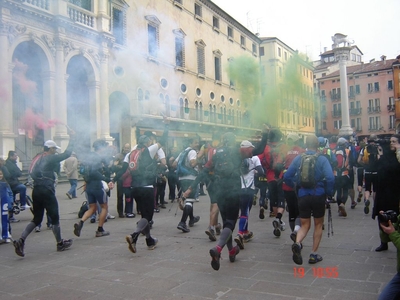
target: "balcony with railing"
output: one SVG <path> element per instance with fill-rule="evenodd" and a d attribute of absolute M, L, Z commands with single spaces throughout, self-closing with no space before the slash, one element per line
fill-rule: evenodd
<path fill-rule="evenodd" d="M 389 112 L 394 112 L 395 110 L 395 105 L 394 104 L 391 104 L 387 105 L 387 108 Z"/>
<path fill-rule="evenodd" d="M 336 118 L 341 117 L 342 113 L 341 115 L 341 110 L 336 110 L 332 111 L 332 117 Z"/>
<path fill-rule="evenodd" d="M 341 99 L 341 95 L 338 93 L 330 93 L 331 101 L 340 101 Z"/>
<path fill-rule="evenodd" d="M 49 4 L 50 0 L 24 0 L 20 1 L 22 2 L 29 5 L 46 10 L 49 10 L 50 8 Z"/>
<path fill-rule="evenodd" d="M 362 109 L 360 108 L 353 108 L 349 109 L 349 111 L 350 115 L 354 116 L 355 115 L 361 115 Z"/>
<path fill-rule="evenodd" d="M 375 106 L 371 107 L 372 106 L 368 107 L 368 113 L 370 114 L 379 113 L 381 112 L 380 107 L 381 106 Z"/>
<path fill-rule="evenodd" d="M 96 27 L 96 18 L 94 13 L 78 6 L 70 3 L 68 3 L 67 7 L 67 11 L 69 18 L 75 22 L 76 22 L 89 27 L 94 28 Z"/>
<path fill-rule="evenodd" d="M 322 102 L 326 102 L 326 95 L 322 95 L 321 94 L 320 99 Z"/>
<path fill-rule="evenodd" d="M 356 132 L 361 132 L 362 131 L 362 127 L 361 126 L 357 126 L 355 129 Z"/>
<path fill-rule="evenodd" d="M 355 99 L 355 93 L 353 92 L 349 92 L 348 94 L 348 98 L 351 99 Z"/>

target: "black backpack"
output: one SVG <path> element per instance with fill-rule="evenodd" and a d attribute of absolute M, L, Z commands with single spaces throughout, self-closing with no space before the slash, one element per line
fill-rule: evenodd
<path fill-rule="evenodd" d="M 227 147 L 221 147 L 223 148 L 218 148 L 212 159 L 213 159 L 214 165 L 214 174 L 217 176 L 226 178 L 229 177 L 236 175 L 240 175 L 240 165 L 235 166 L 234 161 L 235 161 L 231 154 L 231 149 Z"/>

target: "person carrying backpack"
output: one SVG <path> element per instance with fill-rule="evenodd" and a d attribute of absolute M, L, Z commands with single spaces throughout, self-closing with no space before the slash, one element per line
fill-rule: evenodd
<path fill-rule="evenodd" d="M 240 250 L 239 246 L 233 246 L 232 232 L 234 231 L 238 217 L 240 204 L 241 176 L 240 172 L 242 161 L 242 157 L 236 144 L 236 137 L 233 133 L 229 132 L 223 135 L 221 141 L 221 147 L 218 147 L 212 159 L 206 163 L 203 169 L 187 190 L 183 194 L 184 198 L 192 193 L 196 188 L 199 182 L 208 178 L 212 174 L 216 189 L 215 193 L 219 210 L 223 221 L 223 228 L 216 246 L 210 249 L 209 253 L 211 257 L 211 265 L 214 270 L 219 270 L 222 249 L 227 246 L 229 253 L 229 258 L 230 262 L 234 262 Z"/>
<path fill-rule="evenodd" d="M 370 196 L 375 197 L 375 188 L 377 180 L 378 146 L 376 143 L 377 139 L 377 135 L 371 134 L 368 139 L 367 145 L 361 150 L 359 155 L 357 161 L 360 165 L 364 167 L 365 192 L 364 193 L 364 213 L 369 215 L 370 207 L 369 209 L 370 203 Z"/>
<path fill-rule="evenodd" d="M 198 174 L 197 161 L 197 152 L 199 145 L 199 139 L 196 137 L 187 139 L 188 147 L 180 153 L 173 164 L 173 166 L 177 168 L 177 173 L 180 185 L 183 191 L 187 190 L 188 188 L 196 178 Z M 190 232 L 190 230 L 187 226 L 186 222 L 189 217 L 189 227 L 193 227 L 195 223 L 196 223 L 200 220 L 200 216 L 194 216 L 193 211 L 193 203 L 195 203 L 197 187 L 185 198 L 182 216 L 177 228 L 185 233 Z"/>
<path fill-rule="evenodd" d="M 285 230 L 285 223 L 281 220 L 285 209 L 285 202 L 282 187 L 282 173 L 284 166 L 285 153 L 284 146 L 281 142 L 282 134 L 279 129 L 273 129 L 269 132 L 268 143 L 265 147 L 263 153 L 258 156 L 266 171 L 266 175 L 271 205 L 276 218 L 273 222 L 273 226 L 274 228 L 273 233 L 276 237 L 280 237 L 281 231 Z"/>
<path fill-rule="evenodd" d="M 335 154 L 337 162 L 337 166 L 334 169 L 335 183 L 336 199 L 338 206 L 338 212 L 340 217 L 346 217 L 347 213 L 345 207 L 346 202 L 348 197 L 348 191 L 350 183 L 350 177 L 349 172 L 350 164 L 349 166 L 350 156 L 350 151 L 347 147 L 347 140 L 342 137 L 338 139 Z"/>
<path fill-rule="evenodd" d="M 296 235 L 296 242 L 292 245 L 293 261 L 300 266 L 303 262 L 301 254 L 302 242 L 306 236 L 311 226 L 311 214 L 313 215 L 314 221 L 313 248 L 309 258 L 309 263 L 313 264 L 322 261 L 322 256 L 317 253 L 322 236 L 322 229 L 325 212 L 325 202 L 327 197 L 332 197 L 334 182 L 334 178 L 330 164 L 327 158 L 322 155 L 315 154 L 318 146 L 318 141 L 315 135 L 306 136 L 306 145 L 307 151 L 295 158 L 283 176 L 284 183 L 289 186 L 297 189 L 299 215 L 301 222 L 301 226 Z"/>

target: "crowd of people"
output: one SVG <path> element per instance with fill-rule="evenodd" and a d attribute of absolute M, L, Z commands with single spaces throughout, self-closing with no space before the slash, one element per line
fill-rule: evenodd
<path fill-rule="evenodd" d="M 264 128 L 261 140 L 256 143 L 246 140 L 239 142 L 233 133 L 213 134 L 211 142 L 203 144 L 199 136 L 187 137 L 181 151 L 177 147 L 167 148 L 168 126 L 166 122 L 163 135 L 158 137 L 152 132 L 148 131 L 138 135 L 137 145 L 124 144 L 120 153 L 113 153 L 110 157 L 109 144 L 104 140 L 96 140 L 93 145 L 94 151 L 78 158 L 73 151 L 75 138 L 71 130 L 69 144 L 65 152 L 56 154 L 59 148 L 53 140 L 44 142 L 44 151 L 32 160 L 30 175 L 34 181 L 32 196 L 34 217 L 14 244 L 16 255 L 24 256 L 24 245 L 29 234 L 41 224 L 45 210 L 48 216 L 48 225 L 53 231 L 57 245 L 57 251 L 63 251 L 72 245 L 72 239 L 61 239 L 57 199 L 55 195 L 55 173 L 64 159 L 63 169 L 71 185 L 66 195 L 70 199 L 77 197 L 78 170 L 84 180 L 84 193 L 88 203 L 88 209 L 74 226 L 73 232 L 79 238 L 85 221 L 98 215 L 98 226 L 94 237 L 102 237 L 111 234 L 103 228 L 108 216 L 108 200 L 111 190 L 116 186 L 118 218 L 130 218 L 141 217 L 132 231 L 125 239 L 131 252 L 136 253 L 136 244 L 140 234 L 144 234 L 148 249 L 154 249 L 159 240 L 151 235 L 154 214 L 165 208 L 169 200 L 178 202 L 183 214 L 176 228 L 186 234 L 201 218 L 195 214 L 195 203 L 206 187 L 210 200 L 210 216 L 205 233 L 216 245 L 209 250 L 212 269 L 219 270 L 222 249 L 227 246 L 230 262 L 234 262 L 238 254 L 253 237 L 254 233 L 249 230 L 249 214 L 252 206 L 257 205 L 258 194 L 259 218 L 264 220 L 266 209 L 272 219 L 273 235 L 278 238 L 286 228 L 286 218 L 289 225 L 294 264 L 303 264 L 302 243 L 311 228 L 311 216 L 314 222 L 313 244 L 308 263 L 314 264 L 324 260 L 318 251 L 322 236 L 326 208 L 336 202 L 338 216 L 344 218 L 348 216 L 347 199 L 351 201 L 350 208 L 354 209 L 363 201 L 365 214 L 378 219 L 378 229 L 381 233 L 380 245 L 374 250 L 378 252 L 387 250 L 390 237 L 395 236 L 397 231 L 391 223 L 382 224 L 380 215 L 392 210 L 398 216 L 400 188 L 396 181 L 400 172 L 400 135 L 395 134 L 389 139 L 380 139 L 374 134 L 359 142 L 352 136 L 324 138 L 312 135 L 306 136 L 305 140 L 293 133 L 283 136 L 278 129 Z M 31 208 L 25 202 L 26 187 L 18 181 L 21 172 L 16 163 L 18 157 L 15 151 L 10 151 L 6 161 L 0 161 L 0 186 L 5 192 L 8 205 L 12 207 L 15 194 L 20 193 L 20 209 Z M 2 237 L 4 241 L 10 241 L 9 233 L 3 228 Z M 17 222 L 10 209 L 8 215 L 10 222 Z M 165 193 L 167 182 L 169 187 L 168 201 Z M 286 211 L 289 217 L 283 218 Z"/>

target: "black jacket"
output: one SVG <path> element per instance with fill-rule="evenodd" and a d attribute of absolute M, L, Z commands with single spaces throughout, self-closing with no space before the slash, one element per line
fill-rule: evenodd
<path fill-rule="evenodd" d="M 7 159 L 5 165 L 9 173 L 8 177 L 8 179 L 6 174 L 3 174 L 6 176 L 6 180 L 9 184 L 12 189 L 16 186 L 20 184 L 20 182 L 18 178 L 22 176 L 22 173 L 18 166 L 16 161 L 13 161 L 9 159 Z"/>

